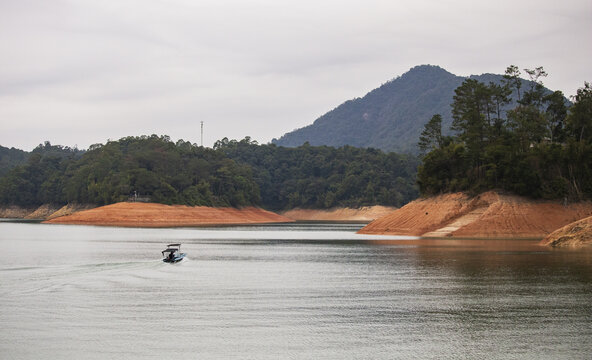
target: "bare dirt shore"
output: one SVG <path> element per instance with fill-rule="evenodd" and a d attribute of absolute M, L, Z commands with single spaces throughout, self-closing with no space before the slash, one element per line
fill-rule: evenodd
<path fill-rule="evenodd" d="M 282 222 L 293 222 L 289 218 L 258 208 L 250 207 L 240 209 L 232 208 L 194 207 L 179 205 L 167 205 L 152 203 L 129 203 L 123 202 L 77 212 L 72 214 L 55 218 L 44 222 L 54 224 L 68 224 L 114 226 L 131 227 L 171 227 L 217 225 L 273 223 Z"/>
<path fill-rule="evenodd" d="M 45 219 L 46 220 L 51 220 L 51 219 L 72 214 L 80 211 L 92 209 L 97 207 L 96 205 L 90 204 L 67 204 L 54 212 L 48 215 Z"/>
<path fill-rule="evenodd" d="M 35 210 L 36 212 L 36 208 L 24 208 L 17 206 L 8 206 L 0 208 L 0 218 L 4 218 L 23 219 L 30 214 L 32 214 Z"/>
<path fill-rule="evenodd" d="M 591 216 L 567 225 L 553 232 L 544 238 L 540 243 L 542 245 L 557 247 L 575 247 L 592 246 L 592 216 Z"/>
<path fill-rule="evenodd" d="M 542 238 L 555 230 L 572 222 L 592 215 L 592 203 L 586 202 L 564 205 L 556 201 L 536 201 L 513 195 L 506 195 L 491 191 L 475 197 L 471 197 L 463 193 L 446 194 L 434 197 L 414 201 L 388 215 L 374 221 L 358 232 L 365 234 L 381 234 L 408 235 L 430 237 L 500 238 Z"/>
<path fill-rule="evenodd" d="M 57 217 L 71 214 L 78 211 L 90 209 L 96 207 L 96 205 L 88 204 L 73 204 L 69 204 L 62 206 L 49 204 L 45 204 L 35 208 L 24 208 L 17 206 L 0 207 L 0 218 L 28 219 L 31 220 L 48 220 Z"/>
<path fill-rule="evenodd" d="M 348 221 L 369 222 L 393 212 L 398 208 L 382 206 L 367 206 L 369 207 L 355 208 L 334 208 L 325 210 L 309 209 L 294 209 L 283 212 L 282 215 L 294 220 L 301 221 Z"/>

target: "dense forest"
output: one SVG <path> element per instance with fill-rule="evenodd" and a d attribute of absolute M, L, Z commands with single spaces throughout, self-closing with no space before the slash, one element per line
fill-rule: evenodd
<path fill-rule="evenodd" d="M 262 203 L 267 207 L 273 209 L 284 209 L 297 207 L 310 208 L 328 208 L 336 206 L 356 207 L 379 204 L 395 206 L 401 206 L 417 197 L 418 193 L 415 183 L 418 161 L 415 157 L 384 152 L 374 149 L 365 149 L 348 146 L 337 148 L 325 146 L 313 147 L 308 144 L 295 148 L 280 147 L 275 145 L 258 145 L 247 138 L 238 142 L 225 139 L 217 142 L 214 147 L 239 163 L 248 164 L 254 171 L 254 177 L 261 190 Z"/>
<path fill-rule="evenodd" d="M 11 148 L 0 146 L 0 177 L 6 174 L 10 169 L 22 164 L 25 163 L 28 157 L 29 153 L 19 149 Z"/>
<path fill-rule="evenodd" d="M 181 140 L 175 143 L 166 136 L 154 136 L 129 137 L 103 144 L 92 145 L 82 156 L 63 156 L 55 151 L 33 152 L 24 165 L 15 167 L 0 180 L 0 203 L 6 205 L 35 206 L 45 203 L 62 204 L 72 202 L 102 205 L 126 200 L 133 194 L 150 197 L 152 201 L 170 204 L 206 205 L 211 206 L 237 206 L 259 204 L 259 192 L 257 184 L 253 182 L 250 168 L 236 163 L 219 152 L 197 146 Z M 45 147 L 59 148 L 46 143 Z"/>
<path fill-rule="evenodd" d="M 0 205 L 38 206 L 45 203 L 62 204 L 72 202 L 102 205 L 126 200 L 137 194 L 159 203 L 214 206 L 239 206 L 256 205 L 276 210 L 300 207 L 326 208 L 339 205 L 359 206 L 379 204 L 400 206 L 419 195 L 414 181 L 418 163 L 415 158 L 388 154 L 373 149 L 314 147 L 306 145 L 299 148 L 288 149 L 271 145 L 258 145 L 247 138 L 241 141 L 222 139 L 212 150 L 181 140 L 174 142 L 167 137 L 154 135 L 125 138 L 91 146 L 86 152 L 45 143 L 26 156 L 25 162 L 12 168 L 0 180 Z"/>
<path fill-rule="evenodd" d="M 592 198 L 592 88 L 588 82 L 576 92 L 571 105 L 560 91 L 548 92 L 543 86 L 542 79 L 548 75 L 542 67 L 525 70 L 531 81 L 525 89 L 520 78 L 521 72 L 515 65 L 507 68 L 503 84 L 483 83 L 474 79 L 466 79 L 455 91 L 452 106 L 453 121 L 451 128 L 454 136 L 443 136 L 442 131 L 442 117 L 438 114 L 434 115 L 425 126 L 419 141 L 423 161 L 418 172 L 418 183 L 422 194 L 429 195 L 445 192 L 466 191 L 477 193 L 490 189 L 503 189 L 519 195 L 551 199 L 556 198 L 578 200 Z M 519 98 L 515 107 L 507 108 L 511 95 Z"/>

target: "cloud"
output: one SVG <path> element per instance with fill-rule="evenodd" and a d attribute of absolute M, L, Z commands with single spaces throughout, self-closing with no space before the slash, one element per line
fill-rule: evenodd
<path fill-rule="evenodd" d="M 458 75 L 488 72 L 502 72 L 510 63 L 525 67 L 545 66 L 550 75 L 545 81 L 548 86 L 571 94 L 592 76 L 588 62 L 592 49 L 582 45 L 590 42 L 592 5 L 587 1 L 502 1 L 491 2 L 422 0 L 411 2 L 378 0 L 358 1 L 207 1 L 138 1 L 59 1 L 23 0 L 0 3 L 0 44 L 3 55 L 0 60 L 0 144 L 30 149 L 43 140 L 82 147 L 123 136 L 155 133 L 197 141 L 200 121 L 205 121 L 206 146 L 223 137 L 240 138 L 248 135 L 262 142 L 307 124 L 344 101 L 359 96 L 419 64 L 437 64 Z"/>

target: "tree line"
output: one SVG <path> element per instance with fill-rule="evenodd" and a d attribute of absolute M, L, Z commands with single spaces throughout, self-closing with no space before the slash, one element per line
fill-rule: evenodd
<path fill-rule="evenodd" d="M 592 87 L 586 82 L 573 98 L 573 104 L 568 101 L 561 91 L 545 91 L 542 80 L 547 74 L 543 68 L 524 69 L 531 81 L 527 88 L 522 88 L 521 73 L 517 66 L 512 65 L 506 69 L 503 82 L 486 84 L 473 79 L 466 79 L 455 91 L 452 106 L 453 122 L 451 128 L 453 136 L 442 136 L 442 117 L 436 113 L 426 124 L 418 142 L 422 157 L 422 163 L 418 171 L 418 185 L 422 194 L 431 195 L 444 192 L 465 191 L 476 193 L 491 189 L 500 189 L 535 198 L 569 198 L 575 200 L 592 199 Z M 516 106 L 510 106 L 512 95 L 518 99 Z"/>
<path fill-rule="evenodd" d="M 250 167 L 232 161 L 219 152 L 180 140 L 175 143 L 167 136 L 153 136 L 128 137 L 102 144 L 91 145 L 88 151 L 79 156 L 63 156 L 53 152 L 33 153 L 24 165 L 15 167 L 0 179 L 0 203 L 4 205 L 36 206 L 44 203 L 63 204 L 71 202 L 104 205 L 126 200 L 133 194 L 149 196 L 153 201 L 168 204 L 177 204 L 219 206 L 239 206 L 257 204 L 259 199 L 258 187 L 253 181 Z"/>
<path fill-rule="evenodd" d="M 248 137 L 240 141 L 224 139 L 216 143 L 213 147 L 239 163 L 248 164 L 254 171 L 254 178 L 261 190 L 261 201 L 266 207 L 277 210 L 298 207 L 306 208 L 357 207 L 380 204 L 399 207 L 416 198 L 418 193 L 415 183 L 418 161 L 416 157 L 383 152 L 372 148 L 360 148 L 345 146 L 337 148 L 326 146 L 311 146 L 307 143 L 301 146 L 293 148 L 281 147 L 274 144 L 266 145 L 259 145 Z"/>
<path fill-rule="evenodd" d="M 72 202 L 104 205 L 127 200 L 134 195 L 147 196 L 154 202 L 195 206 L 232 206 L 237 207 L 255 205 L 277 210 L 299 207 L 328 208 L 334 206 L 358 206 L 379 204 L 400 206 L 416 197 L 418 193 L 415 183 L 415 176 L 418 163 L 415 158 L 383 153 L 379 150 L 348 147 L 338 148 L 305 146 L 290 149 L 271 145 L 259 145 L 247 138 L 240 141 L 224 139 L 216 143 L 213 149 L 201 147 L 183 140 L 172 142 L 168 136 L 151 135 L 125 138 L 91 146 L 86 152 L 45 143 L 33 151 L 22 165 L 14 167 L 0 178 L 0 205 L 38 206 L 45 203 L 64 204 Z"/>

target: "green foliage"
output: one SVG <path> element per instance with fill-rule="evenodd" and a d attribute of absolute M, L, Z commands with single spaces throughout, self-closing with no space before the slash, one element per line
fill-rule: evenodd
<path fill-rule="evenodd" d="M 592 86 L 587 81 L 583 88 L 578 89 L 577 93 L 573 99 L 575 101 L 574 106 L 571 106 L 567 120 L 567 124 L 570 135 L 580 141 L 592 141 Z"/>
<path fill-rule="evenodd" d="M 435 114 L 426 125 L 419 138 L 418 146 L 421 154 L 425 154 L 429 150 L 433 150 L 442 147 L 443 143 L 442 128 L 442 118 L 440 114 Z"/>
<path fill-rule="evenodd" d="M 126 200 L 132 195 L 148 196 L 153 201 L 168 204 L 202 205 L 213 206 L 241 206 L 259 204 L 258 186 L 252 179 L 251 169 L 247 166 L 238 164 L 219 153 L 181 140 L 174 144 L 167 136 L 147 136 L 122 138 L 118 141 L 111 141 L 104 145 L 98 144 L 92 146 L 90 150 L 80 157 L 61 158 L 54 156 L 43 156 L 36 151 L 32 153 L 27 164 L 15 168 L 0 180 L 0 203 L 27 206 L 38 205 L 44 203 L 64 203 L 69 202 L 92 203 L 100 205 Z"/>
<path fill-rule="evenodd" d="M 62 192 L 63 182 L 63 174 L 69 163 L 81 157 L 82 152 L 77 149 L 59 146 L 53 146 L 48 141 L 37 147 L 30 153 L 26 155 L 27 160 L 22 165 L 16 166 L 9 170 L 5 176 L 0 178 L 0 204 L 11 204 L 27 206 L 36 206 L 45 203 L 63 203 L 65 198 Z"/>
<path fill-rule="evenodd" d="M 28 153 L 22 150 L 0 146 L 0 178 L 7 173 L 13 168 L 17 166 L 25 163 L 29 155 Z"/>
<path fill-rule="evenodd" d="M 452 109 L 454 119 L 452 127 L 456 134 L 446 146 L 435 147 L 423 157 L 423 163 L 418 170 L 418 182 L 421 193 L 426 195 L 463 190 L 476 193 L 491 189 L 502 189 L 521 195 L 548 199 L 568 197 L 578 200 L 592 197 L 592 113 L 592 90 L 587 82 L 574 98 L 575 104 L 568 110 L 568 103 L 561 92 L 548 93 L 539 79 L 547 75 L 542 67 L 526 71 L 531 78 L 530 86 L 525 91 L 515 107 L 504 111 L 499 111 L 499 106 L 507 102 L 507 92 L 519 91 L 521 87 L 517 81 L 519 73 L 516 66 L 510 66 L 506 72 L 505 83 L 501 86 L 492 83 L 486 85 L 470 78 L 456 89 Z"/>
<path fill-rule="evenodd" d="M 296 207 L 315 208 L 328 208 L 336 206 L 344 206 L 357 207 L 378 204 L 400 206 L 415 198 L 418 194 L 414 184 L 417 161 L 414 157 L 397 155 L 393 153 L 386 154 L 381 151 L 373 149 L 362 149 L 349 146 L 338 148 L 324 146 L 314 147 L 307 144 L 297 148 L 287 148 L 274 145 L 258 145 L 246 138 L 240 141 L 224 139 L 216 143 L 215 148 L 221 151 L 236 162 L 247 164 L 253 168 L 254 178 L 261 190 L 262 203 L 267 207 L 276 210 Z"/>
<path fill-rule="evenodd" d="M 295 149 L 266 145 L 259 146 L 248 138 L 240 141 L 224 139 L 216 143 L 215 149 L 207 149 L 181 140 L 173 144 L 167 136 L 128 137 L 102 144 L 93 145 L 83 156 L 61 157 L 34 151 L 25 165 L 15 167 L 0 180 L 0 204 L 12 204 L 24 206 L 35 206 L 44 203 L 64 204 L 68 202 L 91 203 L 102 205 L 126 200 L 131 196 L 139 195 L 160 203 L 213 206 L 232 206 L 261 205 L 274 209 L 285 209 L 298 206 L 303 207 L 328 208 L 336 205 L 358 206 L 380 204 L 401 206 L 418 195 L 414 184 L 417 160 L 412 157 L 387 154 L 373 149 L 314 147 L 307 145 Z"/>

